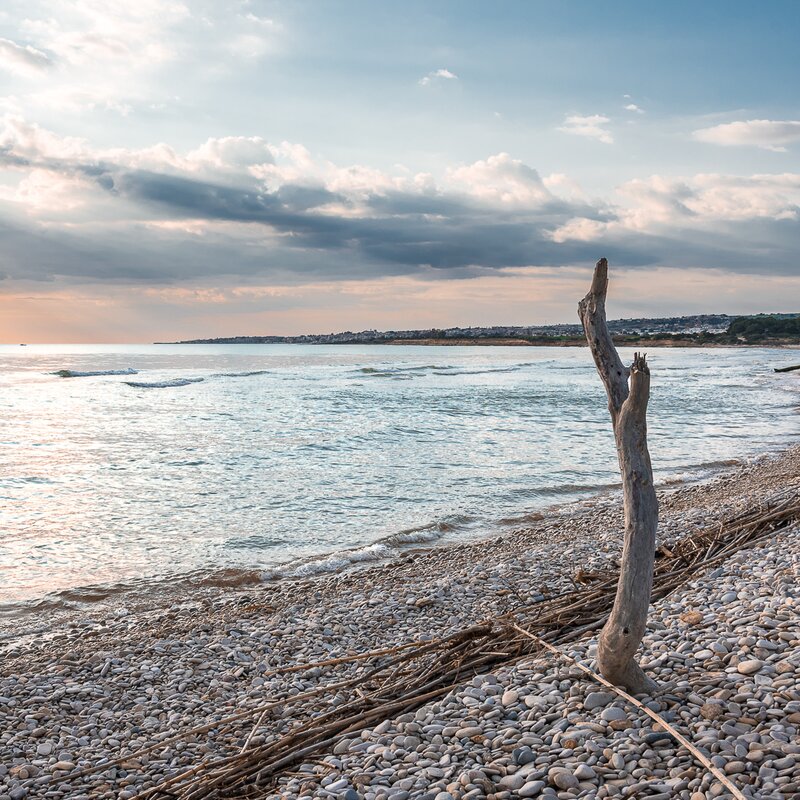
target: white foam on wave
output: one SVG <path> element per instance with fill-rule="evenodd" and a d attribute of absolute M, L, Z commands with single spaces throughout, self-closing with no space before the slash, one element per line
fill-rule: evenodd
<path fill-rule="evenodd" d="M 525 363 L 506 367 L 490 368 L 480 369 L 448 370 L 447 372 L 435 371 L 434 374 L 441 376 L 456 376 L 477 375 L 495 373 L 507 373 L 519 371 L 525 367 Z"/>
<path fill-rule="evenodd" d="M 254 370 L 250 371 L 223 373 L 217 373 L 206 376 L 176 378 L 159 381 L 125 381 L 126 385 L 136 388 L 154 389 L 159 388 L 171 388 L 180 387 L 196 383 L 202 382 L 208 379 L 249 377 L 267 374 L 269 370 Z"/>
<path fill-rule="evenodd" d="M 63 378 L 86 377 L 104 376 L 125 375 L 133 375 L 138 374 L 138 370 L 131 368 L 125 368 L 127 369 L 109 370 L 81 371 L 66 369 L 58 370 L 50 374 Z"/>
<path fill-rule="evenodd" d="M 390 543 L 394 545 L 400 545 L 422 543 L 433 541 L 441 537 L 441 529 L 437 526 L 430 526 L 432 527 L 422 529 L 405 531 L 393 535 L 384 540 L 386 543 Z"/>
<path fill-rule="evenodd" d="M 409 545 L 429 543 L 438 540 L 447 532 L 454 529 L 458 524 L 469 520 L 465 517 L 456 516 L 449 520 L 444 520 L 421 527 L 398 532 L 369 545 L 300 561 L 295 561 L 263 571 L 261 575 L 264 581 L 305 578 L 342 571 L 355 564 L 383 561 L 399 556 L 403 549 Z"/>
<path fill-rule="evenodd" d="M 212 375 L 211 377 L 218 378 L 227 378 L 248 377 L 269 374 L 270 370 L 251 370 L 253 371 L 248 371 L 224 373 L 217 373 Z"/>
<path fill-rule="evenodd" d="M 712 477 L 727 469 L 731 469 L 746 464 L 746 459 L 739 458 L 724 459 L 685 465 L 684 468 L 656 476 L 656 486 L 670 486 L 687 483 L 699 483 Z"/>
<path fill-rule="evenodd" d="M 195 383 L 203 382 L 206 379 L 202 377 L 196 377 L 192 378 L 179 378 L 170 380 L 146 382 L 142 381 L 125 381 L 126 385 L 136 388 L 154 389 L 155 388 L 168 388 L 179 387 Z"/>
<path fill-rule="evenodd" d="M 300 563 L 295 562 L 262 571 L 262 580 L 267 581 L 291 578 L 305 578 L 328 573 L 337 572 L 355 564 L 366 562 L 374 562 L 388 559 L 393 554 L 393 548 L 381 541 L 368 546 L 329 555 Z"/>

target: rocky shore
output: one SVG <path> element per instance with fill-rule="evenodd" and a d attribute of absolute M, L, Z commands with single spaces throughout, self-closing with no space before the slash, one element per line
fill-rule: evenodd
<path fill-rule="evenodd" d="M 487 541 L 421 551 L 397 562 L 315 579 L 282 582 L 189 603 L 72 622 L 46 637 L 8 642 L 0 664 L 0 800 L 31 798 L 134 798 L 177 772 L 239 751 L 249 736 L 253 744 L 292 727 L 293 696 L 358 674 L 367 667 L 357 661 L 287 672 L 285 668 L 441 636 L 542 597 L 575 590 L 578 573 L 606 572 L 621 549 L 620 501 L 613 494 L 561 507 L 509 535 Z M 649 717 L 595 683 L 565 660 L 549 655 L 465 679 L 464 686 L 410 714 L 386 721 L 289 770 L 264 797 L 337 797 L 374 800 L 543 797 L 568 799 L 618 797 L 700 800 L 730 796 L 725 788 Z M 747 798 L 800 798 L 800 526 L 781 530 L 762 546 L 745 550 L 653 606 L 641 661 L 664 689 L 645 701 L 712 759 Z M 705 484 L 662 491 L 660 539 L 664 545 L 788 489 L 800 490 L 800 447 L 771 458 L 761 458 Z M 254 731 L 254 715 L 225 719 L 260 705 L 267 699 L 287 701 Z M 585 638 L 565 651 L 586 665 L 592 665 L 594 638 Z M 338 701 L 335 694 L 319 705 L 319 714 Z M 200 725 L 207 730 L 175 737 Z M 100 768 L 79 778 L 74 773 Z"/>

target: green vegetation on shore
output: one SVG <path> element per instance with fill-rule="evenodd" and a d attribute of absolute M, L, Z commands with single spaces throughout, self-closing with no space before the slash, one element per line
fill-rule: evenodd
<path fill-rule="evenodd" d="M 761 314 L 750 316 L 733 318 L 725 331 L 671 331 L 661 330 L 650 332 L 613 333 L 613 339 L 616 344 L 625 345 L 647 344 L 700 346 L 707 345 L 731 345 L 800 344 L 800 315 L 774 315 Z M 581 346 L 586 344 L 583 332 L 571 332 L 558 335 L 547 334 L 513 335 L 503 337 L 509 344 L 513 339 L 533 345 L 568 345 Z M 433 329 L 423 338 L 428 343 L 433 343 L 437 340 L 445 341 L 453 338 L 447 330 Z M 492 343 L 503 343 L 496 337 L 477 337 L 475 343 L 480 343 L 480 338 L 492 338 Z M 413 343 L 414 339 L 403 337 L 406 342 Z M 470 342 L 458 340 L 466 345 Z"/>
<path fill-rule="evenodd" d="M 794 342 L 800 341 L 800 316 L 791 317 L 768 315 L 759 315 L 748 317 L 739 317 L 732 322 L 728 329 L 727 334 L 750 343 L 770 342 L 774 340 L 788 340 Z"/>

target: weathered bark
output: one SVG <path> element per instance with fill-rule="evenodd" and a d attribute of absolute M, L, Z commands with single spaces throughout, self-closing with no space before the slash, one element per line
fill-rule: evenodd
<path fill-rule="evenodd" d="M 605 309 L 608 263 L 603 257 L 596 265 L 590 290 L 577 309 L 600 377 L 606 389 L 618 456 L 623 488 L 625 528 L 620 574 L 613 609 L 599 639 L 598 666 L 601 674 L 614 684 L 623 686 L 633 693 L 651 692 L 658 687 L 633 660 L 644 634 L 652 587 L 658 508 L 647 441 L 646 413 L 649 396 L 650 375 L 644 354 L 636 353 L 631 368 L 624 367 L 615 348 L 607 326 Z"/>

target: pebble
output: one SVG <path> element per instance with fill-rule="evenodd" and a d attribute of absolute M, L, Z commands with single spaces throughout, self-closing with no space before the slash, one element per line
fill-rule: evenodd
<path fill-rule="evenodd" d="M 502 706 L 508 706 L 513 705 L 517 703 L 519 699 L 519 694 L 514 690 L 508 690 L 503 693 L 501 700 Z"/>
<path fill-rule="evenodd" d="M 616 695 L 603 692 L 590 692 L 586 697 L 583 703 L 584 707 L 587 711 L 606 706 L 616 699 Z"/>
<path fill-rule="evenodd" d="M 275 672 L 283 665 L 328 660 L 352 653 L 442 636 L 514 606 L 517 598 L 573 591 L 573 564 L 602 573 L 620 550 L 622 519 L 614 498 L 550 515 L 523 535 L 431 551 L 405 563 L 316 579 L 281 582 L 212 602 L 110 615 L 101 625 L 92 619 L 66 626 L 28 651 L 12 641 L 0 681 L 0 799 L 88 800 L 91 796 L 130 800 L 176 771 L 237 752 L 253 728 L 254 716 L 198 737 L 163 745 L 149 754 L 61 787 L 66 774 L 103 758 L 116 759 L 174 733 L 263 703 L 265 697 L 287 698 L 285 703 L 262 722 L 251 741 L 255 747 L 295 724 L 293 697 L 324 684 L 350 679 L 368 667 L 363 662 L 334 664 L 285 674 Z M 618 798 L 706 800 L 727 795 L 655 721 L 565 662 L 548 655 L 492 668 L 491 673 L 464 677 L 465 684 L 413 711 L 355 732 L 281 776 L 269 799 L 343 798 L 349 800 L 513 800 L 516 796 L 564 800 Z M 640 654 L 648 672 L 666 689 L 645 702 L 701 748 L 753 799 L 800 796 L 800 647 L 796 587 L 800 573 L 800 538 L 796 527 L 775 532 L 775 539 L 740 553 L 653 604 Z M 664 544 L 722 514 L 732 516 L 769 496 L 756 480 L 752 495 L 742 485 L 746 470 L 723 489 L 690 487 L 663 494 L 659 538 Z M 571 642 L 568 653 L 589 666 L 596 657 L 596 637 Z M 313 711 L 318 715 L 349 701 L 343 689 Z M 776 487 L 798 479 L 799 469 L 776 471 Z"/>
<path fill-rule="evenodd" d="M 600 716 L 603 721 L 611 722 L 627 720 L 628 716 L 624 709 L 616 706 L 612 706 L 603 710 Z"/>
<path fill-rule="evenodd" d="M 536 754 L 532 751 L 530 747 L 524 747 L 522 748 L 516 748 L 512 753 L 512 758 L 517 765 L 522 766 L 532 762 L 536 760 Z"/>
<path fill-rule="evenodd" d="M 535 797 L 539 795 L 546 786 L 545 782 L 540 780 L 526 782 L 516 793 L 518 797 Z"/>
<path fill-rule="evenodd" d="M 570 789 L 578 788 L 579 781 L 573 774 L 562 768 L 552 769 L 548 774 L 548 778 L 552 784 L 558 788 L 565 790 Z"/>
<path fill-rule="evenodd" d="M 764 662 L 756 659 L 751 659 L 740 662 L 737 666 L 737 671 L 743 675 L 751 675 L 760 671 L 764 667 Z"/>
<path fill-rule="evenodd" d="M 704 703 L 700 708 L 700 714 L 704 719 L 711 720 L 719 719 L 725 715 L 725 711 L 723 707 L 720 703 Z"/>

